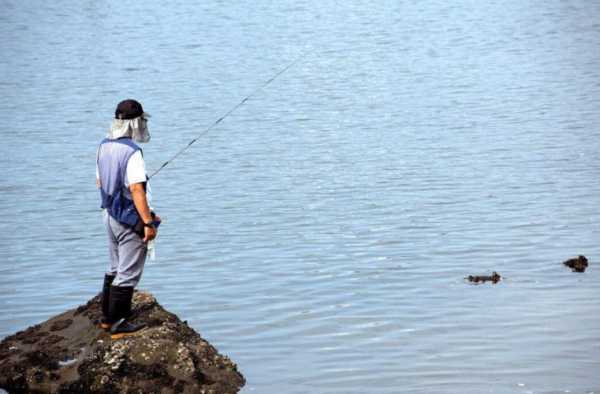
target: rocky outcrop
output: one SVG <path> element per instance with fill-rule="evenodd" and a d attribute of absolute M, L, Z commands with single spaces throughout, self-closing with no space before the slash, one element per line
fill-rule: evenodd
<path fill-rule="evenodd" d="M 146 324 L 146 328 L 132 336 L 112 341 L 110 335 L 95 324 L 101 315 L 99 296 L 93 298 L 87 304 L 54 317 L 41 324 L 29 328 L 4 339 L 0 344 L 0 387 L 11 393 L 31 392 L 44 393 L 198 393 L 214 394 L 237 393 L 246 381 L 230 358 L 222 355 L 196 332 L 176 316 L 162 308 L 153 296 L 145 292 L 136 292 L 133 300 L 134 322 Z"/>

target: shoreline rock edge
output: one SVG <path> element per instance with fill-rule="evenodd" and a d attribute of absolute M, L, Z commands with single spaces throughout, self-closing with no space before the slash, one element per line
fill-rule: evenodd
<path fill-rule="evenodd" d="M 227 356 L 222 355 L 185 322 L 163 308 L 149 292 L 136 291 L 133 301 L 133 321 L 145 323 L 147 327 L 133 336 L 113 341 L 107 332 L 97 327 L 95 323 L 101 316 L 100 295 L 95 296 L 85 304 L 53 317 L 46 321 L 7 337 L 0 342 L 0 388 L 12 393 L 36 392 L 41 393 L 132 393 L 136 392 L 169 394 L 176 393 L 232 394 L 238 392 L 245 383 L 245 379 L 236 366 Z"/>

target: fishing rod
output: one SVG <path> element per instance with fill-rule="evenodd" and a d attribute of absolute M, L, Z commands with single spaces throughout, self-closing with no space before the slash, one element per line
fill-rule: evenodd
<path fill-rule="evenodd" d="M 147 178 L 150 179 L 160 172 L 164 168 L 179 156 L 187 150 L 199 139 L 220 123 L 260 91 L 266 87 L 281 75 L 296 64 L 305 54 L 302 54 L 257 88 L 250 94 L 245 97 L 228 111 L 211 124 L 168 160 L 164 162 L 161 166 Z"/>

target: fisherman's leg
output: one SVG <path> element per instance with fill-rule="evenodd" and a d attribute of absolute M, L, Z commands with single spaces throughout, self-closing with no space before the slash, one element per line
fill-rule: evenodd
<path fill-rule="evenodd" d="M 117 269 L 117 274 L 112 286 L 125 287 L 136 287 L 141 278 L 147 253 L 147 244 L 143 242 L 142 238 L 130 228 L 125 227 L 124 231 L 120 234 L 118 247 L 119 261 Z"/>
<path fill-rule="evenodd" d="M 104 221 L 107 232 L 108 237 L 109 257 L 109 264 L 107 268 L 106 275 L 116 277 L 119 261 L 119 255 L 118 240 L 117 238 L 122 230 L 120 225 L 118 222 L 105 212 L 104 213 Z"/>
<path fill-rule="evenodd" d="M 100 322 L 100 327 L 104 329 L 109 329 L 110 325 L 108 321 L 109 310 L 110 288 L 112 283 L 116 276 L 118 263 L 118 243 L 115 235 L 113 232 L 110 222 L 113 219 L 104 211 L 104 224 L 107 232 L 109 252 L 109 265 L 104 277 L 101 302 L 102 308 L 102 314 L 103 316 Z"/>
<path fill-rule="evenodd" d="M 118 237 L 119 243 L 119 264 L 117 268 L 117 274 L 111 288 L 110 309 L 110 318 L 114 324 L 111 329 L 111 336 L 116 339 L 138 330 L 143 326 L 137 326 L 125 321 L 131 314 L 131 307 L 134 287 L 138 284 L 142 274 L 147 251 L 147 247 L 140 236 L 131 229 L 124 226 L 124 228 Z"/>

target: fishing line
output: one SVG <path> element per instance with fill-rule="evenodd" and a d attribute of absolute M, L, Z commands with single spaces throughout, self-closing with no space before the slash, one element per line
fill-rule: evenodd
<path fill-rule="evenodd" d="M 158 169 L 151 174 L 148 178 L 149 179 L 153 177 L 174 160 L 188 149 L 199 139 L 220 123 L 252 97 L 262 90 L 293 66 L 305 55 L 303 54 L 297 58 L 257 88 L 250 94 L 243 99 L 199 134 L 180 150 L 172 157 L 161 165 Z"/>

